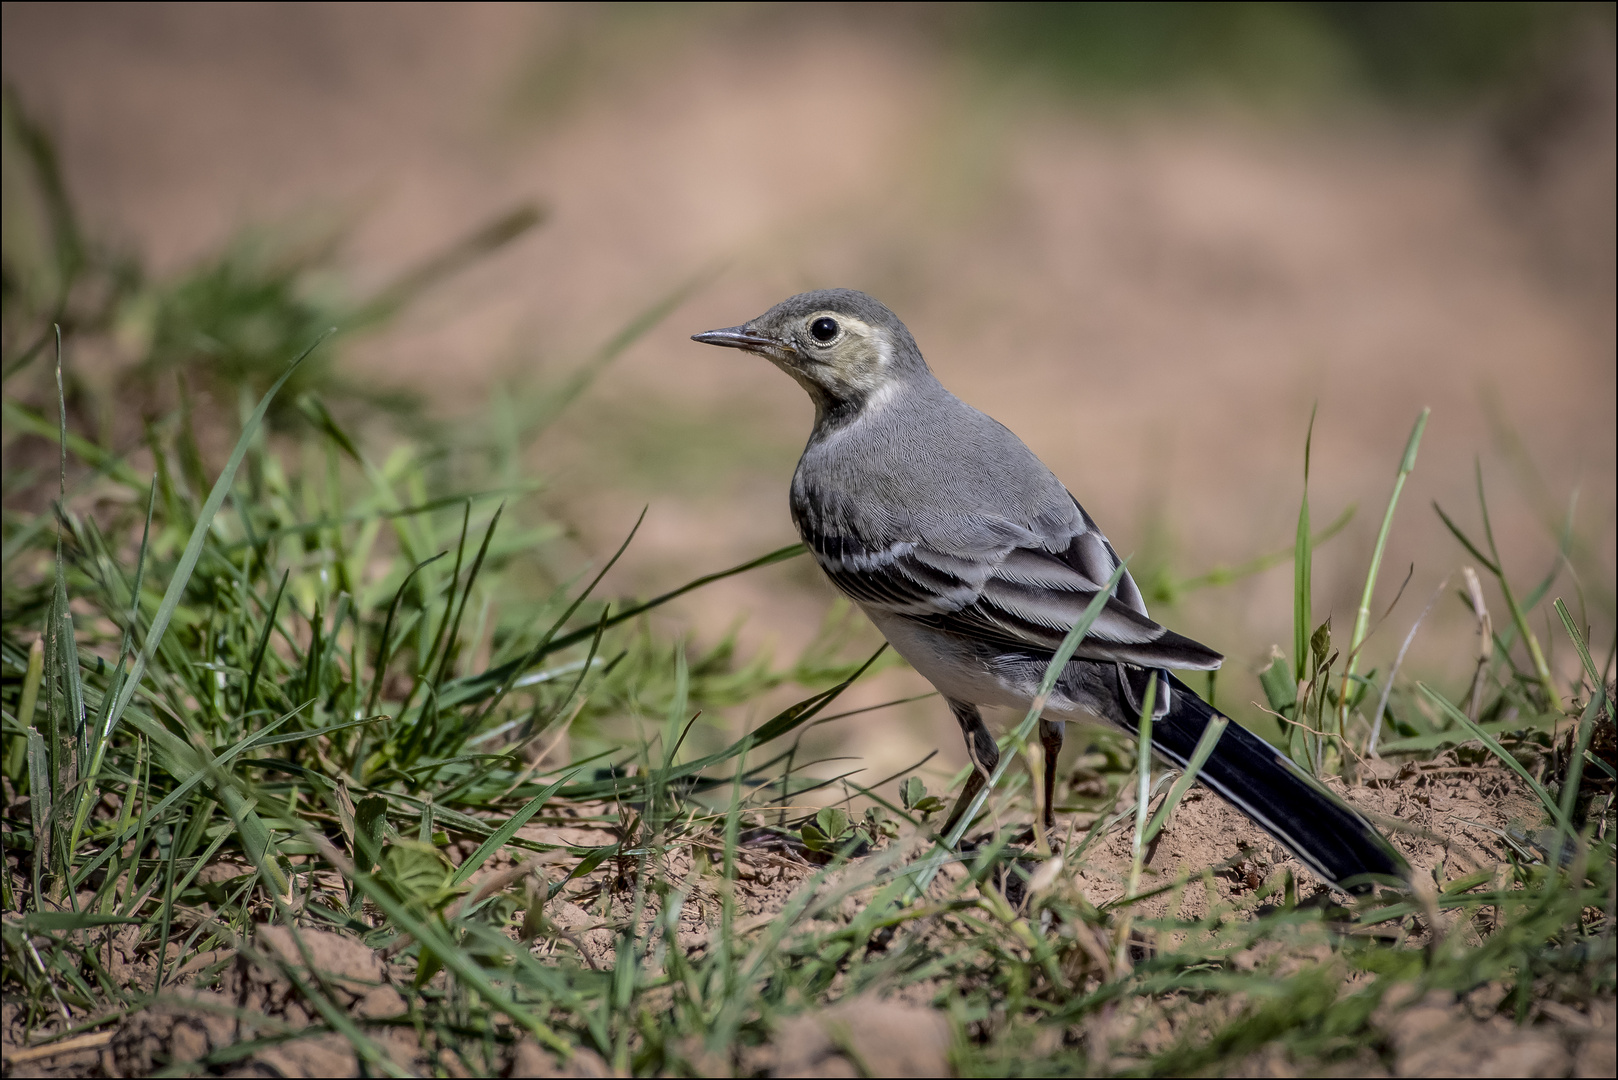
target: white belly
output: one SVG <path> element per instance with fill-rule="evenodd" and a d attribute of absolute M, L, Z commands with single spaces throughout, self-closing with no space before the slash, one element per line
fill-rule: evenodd
<path fill-rule="evenodd" d="M 866 612 L 896 651 L 947 698 L 986 707 L 1001 707 L 1024 713 L 1032 703 L 1042 671 L 1015 678 L 1007 676 L 988 661 L 983 653 L 956 638 L 892 615 Z M 1042 712 L 1043 718 L 1053 722 L 1081 721 L 1094 723 L 1097 719 L 1093 712 L 1057 692 L 1052 695 Z"/>
<path fill-rule="evenodd" d="M 981 655 L 956 639 L 894 615 L 866 612 L 897 652 L 946 697 L 971 704 L 1026 709 L 1032 700 L 1026 688 L 1010 685 L 985 664 Z"/>

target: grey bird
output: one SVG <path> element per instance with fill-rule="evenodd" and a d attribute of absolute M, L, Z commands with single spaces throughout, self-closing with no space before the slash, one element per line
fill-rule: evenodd
<path fill-rule="evenodd" d="M 941 692 L 961 727 L 974 769 L 945 829 L 946 834 L 998 764 L 998 749 L 979 712 L 980 705 L 1027 709 L 1062 640 L 1121 563 L 1099 527 L 1060 481 L 1009 429 L 955 397 L 934 377 L 909 330 L 887 307 L 862 292 L 835 288 L 796 295 L 743 325 L 696 334 L 695 341 L 743 350 L 766 358 L 797 381 L 814 401 L 816 421 L 790 486 L 790 511 L 802 539 L 833 584 L 861 607 L 900 655 Z M 1158 676 L 1151 745 L 1158 754 L 1183 768 L 1216 711 L 1166 669 L 1214 669 L 1221 654 L 1152 621 L 1137 585 L 1126 572 L 1057 681 L 1038 726 L 1045 759 L 1043 821 L 1054 824 L 1053 795 L 1065 721 L 1100 718 L 1136 734 L 1149 680 Z M 1375 878 L 1406 879 L 1409 871 L 1402 859 L 1369 822 L 1258 737 L 1231 723 L 1198 777 L 1298 856 L 1320 878 L 1360 892 Z"/>

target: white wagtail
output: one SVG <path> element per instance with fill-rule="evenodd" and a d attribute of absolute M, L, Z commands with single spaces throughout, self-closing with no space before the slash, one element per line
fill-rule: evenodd
<path fill-rule="evenodd" d="M 792 297 L 747 324 L 694 335 L 694 340 L 762 355 L 795 379 L 816 404 L 816 422 L 791 484 L 790 511 L 803 540 L 833 583 L 863 609 L 897 651 L 944 695 L 960 725 L 975 769 L 951 816 L 952 825 L 998 763 L 999 751 L 978 710 L 981 705 L 1027 710 L 1055 650 L 1119 565 L 1119 557 L 1095 523 L 1052 472 L 1007 428 L 956 398 L 933 376 L 907 327 L 887 308 L 861 291 L 825 289 Z M 1058 680 L 1038 729 L 1045 752 L 1044 823 L 1054 824 L 1052 796 L 1065 721 L 1095 716 L 1135 733 L 1149 678 L 1160 673 L 1151 743 L 1162 756 L 1183 768 L 1216 711 L 1164 669 L 1214 669 L 1221 655 L 1150 620 L 1138 587 L 1126 572 Z M 1364 888 L 1365 875 L 1406 878 L 1405 863 L 1373 826 L 1262 740 L 1232 723 L 1199 778 L 1294 852 L 1310 869 L 1329 882 Z"/>

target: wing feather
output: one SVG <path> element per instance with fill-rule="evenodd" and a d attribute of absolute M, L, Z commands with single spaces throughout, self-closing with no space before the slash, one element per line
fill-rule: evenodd
<path fill-rule="evenodd" d="M 1042 546 L 1011 546 L 977 555 L 942 551 L 914 540 L 869 549 L 850 536 L 822 537 L 811 544 L 818 561 L 836 586 L 867 608 L 921 622 L 942 631 L 1015 649 L 1054 652 L 1118 564 L 1105 562 L 1111 548 L 1090 529 L 1057 553 Z M 1138 592 L 1130 581 L 1133 604 L 1118 596 L 1110 597 L 1076 654 L 1077 658 L 1177 668 L 1211 668 L 1220 665 L 1220 655 L 1150 620 L 1139 607 Z"/>

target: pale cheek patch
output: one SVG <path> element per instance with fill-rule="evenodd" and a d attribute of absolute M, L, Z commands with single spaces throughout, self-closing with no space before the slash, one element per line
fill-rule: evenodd
<path fill-rule="evenodd" d="M 877 394 L 887 393 L 890 398 L 893 387 L 890 377 L 892 362 L 892 352 L 890 344 L 884 335 L 875 335 L 870 339 L 875 346 L 874 363 L 867 365 L 862 374 L 867 381 L 867 385 L 861 388 L 870 390 Z"/>
<path fill-rule="evenodd" d="M 884 335 L 866 323 L 845 316 L 844 320 L 851 345 L 857 342 L 859 347 L 840 357 L 833 370 L 834 376 L 847 396 L 868 396 L 866 412 L 875 404 L 874 397 L 886 394 L 891 395 L 890 372 L 892 365 L 892 350 Z"/>

